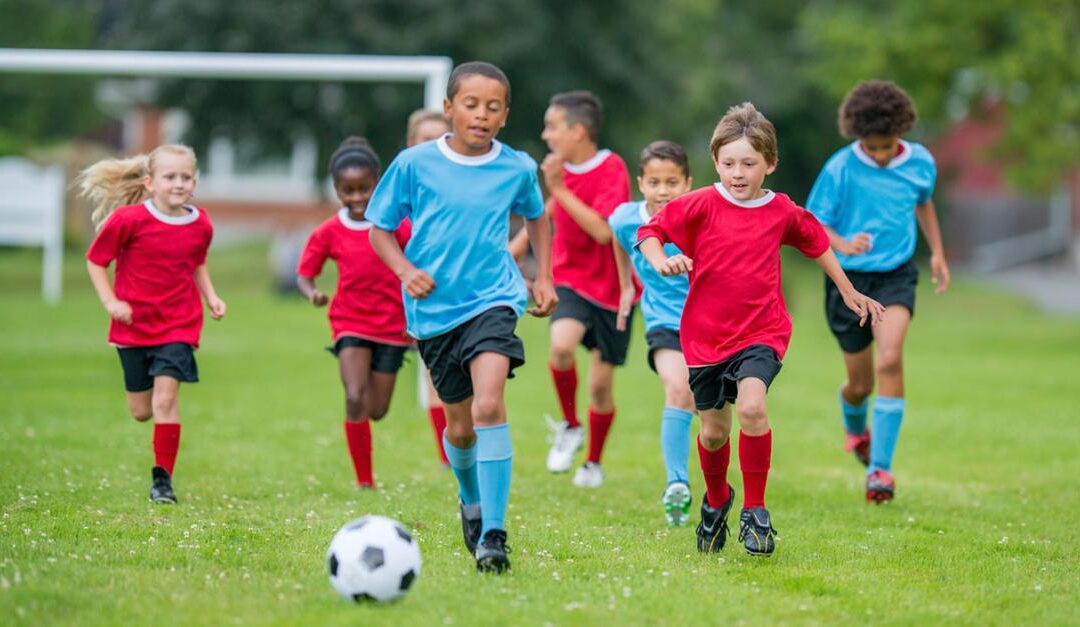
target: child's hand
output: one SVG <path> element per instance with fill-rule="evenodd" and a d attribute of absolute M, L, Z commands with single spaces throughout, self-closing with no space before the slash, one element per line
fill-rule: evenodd
<path fill-rule="evenodd" d="M 856 291 L 852 290 L 849 294 L 845 294 L 843 298 L 846 306 L 860 318 L 860 327 L 865 325 L 867 318 L 870 318 L 872 326 L 876 326 L 883 318 L 885 309 L 879 302 L 864 295 Z"/>
<path fill-rule="evenodd" d="M 620 300 L 616 322 L 616 330 L 621 332 L 626 330 L 627 326 L 627 322 L 632 310 L 636 294 L 636 290 L 631 286 L 621 291 L 620 296 Z"/>
<path fill-rule="evenodd" d="M 865 232 L 860 232 L 849 240 L 844 240 L 844 244 L 839 252 L 848 256 L 860 255 L 864 254 L 872 249 L 872 235 Z"/>
<path fill-rule="evenodd" d="M 950 284 L 951 278 L 949 270 L 943 254 L 935 254 L 930 256 L 931 276 L 931 280 L 935 286 L 935 293 L 940 294 L 946 291 Z"/>
<path fill-rule="evenodd" d="M 207 298 L 207 304 L 210 310 L 212 319 L 216 320 L 220 320 L 224 317 L 227 308 L 225 302 L 215 295 Z"/>
<path fill-rule="evenodd" d="M 664 276 L 675 276 L 690 273 L 693 269 L 693 260 L 685 255 L 681 254 L 677 254 L 668 258 L 657 269 L 660 274 Z"/>
<path fill-rule="evenodd" d="M 414 268 L 403 276 L 402 282 L 408 295 L 413 298 L 418 299 L 426 298 L 436 286 L 434 280 L 424 271 L 418 268 Z"/>
<path fill-rule="evenodd" d="M 564 160 L 553 153 L 549 153 L 542 162 L 541 166 L 541 170 L 544 176 L 545 184 L 550 191 L 564 186 L 563 169 Z"/>
<path fill-rule="evenodd" d="M 552 283 L 549 279 L 545 279 L 537 278 L 532 284 L 531 289 L 536 306 L 527 309 L 528 314 L 538 317 L 546 317 L 551 315 L 559 301 Z"/>
<path fill-rule="evenodd" d="M 132 324 L 132 311 L 131 306 L 126 302 L 118 299 L 114 299 L 105 303 L 105 309 L 112 319 L 116 320 L 124 324 L 128 325 Z"/>
<path fill-rule="evenodd" d="M 316 307 L 322 307 L 326 305 L 329 301 L 329 297 L 317 289 L 316 289 L 311 292 L 309 298 L 309 302 Z"/>

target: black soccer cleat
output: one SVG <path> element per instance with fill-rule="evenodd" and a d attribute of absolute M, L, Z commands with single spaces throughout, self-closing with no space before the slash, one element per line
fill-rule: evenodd
<path fill-rule="evenodd" d="M 727 517 L 734 500 L 734 488 L 728 483 L 729 497 L 726 503 L 721 508 L 713 508 L 709 506 L 707 494 L 703 495 L 701 507 L 701 521 L 696 529 L 698 551 L 703 553 L 714 552 L 719 552 L 725 545 L 729 529 L 727 522 Z"/>
<path fill-rule="evenodd" d="M 491 529 L 484 536 L 477 548 L 475 554 L 478 572 L 502 573 L 510 569 L 510 561 L 506 555 L 512 551 L 506 544 L 507 535 L 505 531 L 500 529 Z"/>
<path fill-rule="evenodd" d="M 475 516 L 471 517 L 467 514 L 466 507 L 463 503 L 459 501 L 459 507 L 462 529 L 464 543 L 470 554 L 475 554 L 480 537 L 482 526 L 482 519 L 479 504 L 470 506 L 469 510 L 475 510 Z"/>
<path fill-rule="evenodd" d="M 176 504 L 177 500 L 173 489 L 169 472 L 164 468 L 160 466 L 154 466 L 152 469 L 152 475 L 153 483 L 149 495 L 150 501 L 155 503 Z"/>
<path fill-rule="evenodd" d="M 866 485 L 866 501 L 881 504 L 890 501 L 894 498 L 895 488 L 895 483 L 891 474 L 887 471 L 878 469 L 868 474 Z"/>
<path fill-rule="evenodd" d="M 745 508 L 740 513 L 740 528 L 739 541 L 743 543 L 745 550 L 751 555 L 768 557 L 774 552 L 776 531 L 771 524 L 771 518 L 767 509 L 763 507 Z"/>

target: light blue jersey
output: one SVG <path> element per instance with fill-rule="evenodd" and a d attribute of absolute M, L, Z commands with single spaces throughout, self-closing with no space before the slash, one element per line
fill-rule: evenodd
<path fill-rule="evenodd" d="M 641 299 L 641 308 L 645 318 L 646 332 L 660 327 L 679 331 L 680 320 L 689 289 L 689 282 L 687 276 L 666 277 L 656 272 L 643 255 L 635 246 L 638 241 L 637 234 L 638 228 L 650 220 L 644 201 L 622 203 L 617 207 L 608 220 L 614 235 L 621 246 L 628 252 L 635 271 L 645 289 Z M 669 256 L 682 253 L 673 243 L 664 245 L 664 252 Z"/>
<path fill-rule="evenodd" d="M 936 168 L 932 155 L 922 145 L 901 140 L 902 152 L 885 166 L 880 166 L 865 153 L 857 141 L 839 150 L 827 161 L 810 193 L 806 207 L 824 225 L 831 227 L 846 240 L 863 231 L 872 235 L 872 248 L 866 254 L 850 256 L 837 253 L 841 267 L 846 270 L 880 272 L 893 270 L 912 258 L 916 243 L 916 229 L 915 206 L 930 200 L 935 186 Z"/>
<path fill-rule="evenodd" d="M 447 332 L 486 311 L 499 306 L 511 307 L 520 317 L 528 301 L 524 281 L 508 249 L 510 211 L 531 220 L 542 216 L 543 205 L 536 175 L 537 165 L 530 156 L 495 141 L 489 153 L 471 157 L 452 151 L 444 137 L 402 151 L 388 167 L 373 194 L 364 216 L 378 228 L 393 232 L 406 217 L 412 221 L 412 235 L 403 252 L 410 262 L 430 275 L 437 286 L 426 299 L 416 299 L 404 294 L 407 332 L 418 339 L 428 339 Z"/>

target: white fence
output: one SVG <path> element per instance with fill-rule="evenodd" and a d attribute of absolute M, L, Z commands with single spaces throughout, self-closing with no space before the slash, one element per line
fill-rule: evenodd
<path fill-rule="evenodd" d="M 43 298 L 52 304 L 59 301 L 61 292 L 63 245 L 63 223 L 65 192 L 65 176 L 63 167 L 58 165 L 42 167 L 24 159 L 11 157 L 0 160 L 0 245 L 41 246 L 44 254 L 42 286 Z"/>

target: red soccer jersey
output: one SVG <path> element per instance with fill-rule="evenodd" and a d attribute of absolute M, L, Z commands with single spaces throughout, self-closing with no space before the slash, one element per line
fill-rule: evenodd
<path fill-rule="evenodd" d="M 344 207 L 334 216 L 326 220 L 313 231 L 303 251 L 297 272 L 301 276 L 313 279 L 320 274 L 327 259 L 332 259 L 338 264 L 339 280 L 328 314 L 334 343 L 344 336 L 353 336 L 400 347 L 411 343 L 405 332 L 406 324 L 404 312 L 401 282 L 376 254 L 369 241 L 371 222 L 351 219 Z M 412 229 L 406 220 L 395 232 L 398 243 L 404 248 Z"/>
<path fill-rule="evenodd" d="M 106 220 L 85 255 L 90 262 L 106 268 L 116 260 L 114 291 L 117 298 L 128 303 L 132 309 L 132 323 L 128 325 L 115 320 L 111 321 L 108 339 L 111 344 L 124 347 L 150 346 L 176 342 L 187 343 L 197 348 L 203 323 L 202 303 L 194 277 L 196 269 L 205 263 L 214 228 L 204 210 L 189 206 L 187 215 L 175 217 L 161 213 L 149 200 L 144 203 L 117 208 Z"/>
<path fill-rule="evenodd" d="M 775 349 L 782 360 L 789 342 L 792 328 L 781 290 L 781 263 L 779 249 L 781 245 L 793 246 L 809 257 L 818 257 L 829 249 L 829 240 L 823 228 L 814 216 L 784 195 L 771 192 L 754 201 L 737 201 L 719 184 L 688 193 L 670 202 L 637 232 L 639 240 L 650 237 L 673 243 L 694 261 L 694 271 L 689 275 L 690 286 L 680 326 L 681 343 L 688 366 L 699 367 L 719 363 L 752 344 L 763 344 Z"/>
<path fill-rule="evenodd" d="M 581 296 L 606 309 L 618 311 L 620 291 L 612 244 L 602 245 L 593 240 L 574 220 L 561 204 L 555 201 L 553 205 L 554 236 L 552 246 L 552 260 L 554 284 L 571 288 Z M 606 220 L 619 205 L 630 200 L 630 188 L 629 177 L 625 163 L 618 155 L 602 149 L 590 160 L 582 164 L 564 164 L 564 179 L 567 189 Z"/>

